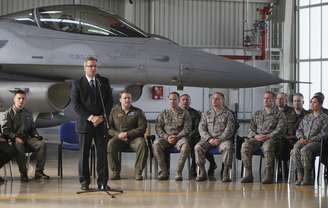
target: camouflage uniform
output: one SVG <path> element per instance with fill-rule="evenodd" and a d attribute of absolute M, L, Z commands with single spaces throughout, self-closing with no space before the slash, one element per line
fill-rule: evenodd
<path fill-rule="evenodd" d="M 253 182 L 252 171 L 252 155 L 257 149 L 261 148 L 265 158 L 265 162 L 266 176 L 263 183 L 268 183 L 272 182 L 273 165 L 274 161 L 275 153 L 275 147 L 276 143 L 279 139 L 284 134 L 286 125 L 286 119 L 285 115 L 277 110 L 277 108 L 273 108 L 269 114 L 264 110 L 256 112 L 251 121 L 249 130 L 248 139 L 242 144 L 241 153 L 243 162 L 245 166 L 246 172 L 245 180 L 242 180 L 242 182 Z M 264 142 L 256 141 L 255 136 L 259 134 L 263 134 L 270 137 L 270 139 Z"/>
<path fill-rule="evenodd" d="M 120 104 L 112 109 L 109 118 L 109 130 L 108 132 L 111 138 L 108 143 L 107 149 L 109 166 L 115 175 L 119 175 L 121 169 L 121 165 L 118 158 L 119 153 L 124 150 L 129 148 L 137 153 L 135 165 L 135 173 L 136 179 L 141 175 L 146 163 L 148 155 L 148 151 L 146 142 L 144 136 L 147 126 L 147 121 L 143 111 L 141 109 L 131 106 L 127 114 L 122 109 Z M 118 134 L 122 132 L 127 132 L 128 136 L 128 141 L 126 142 L 118 138 Z"/>
<path fill-rule="evenodd" d="M 15 138 L 19 137 L 25 142 L 22 144 L 14 144 L 17 151 L 16 158 L 17 163 L 19 167 L 19 170 L 22 175 L 26 175 L 27 173 L 25 152 L 34 152 L 36 157 L 36 173 L 43 172 L 45 164 L 46 158 L 46 144 L 44 140 L 40 140 L 40 137 L 36 129 L 32 118 L 32 114 L 24 108 L 22 109 L 17 109 L 14 105 L 4 113 L 2 120 L 2 128 L 3 136 L 8 139 L 15 143 Z"/>
<path fill-rule="evenodd" d="M 195 147 L 196 158 L 196 162 L 200 169 L 200 173 L 199 178 L 204 179 L 206 174 L 205 171 L 205 155 L 208 150 L 213 147 L 208 141 L 209 139 L 214 138 L 218 138 L 221 143 L 217 147 L 222 154 L 222 158 L 224 165 L 224 174 L 223 181 L 229 181 L 228 172 L 232 165 L 233 153 L 233 136 L 235 128 L 235 121 L 233 115 L 228 109 L 224 108 L 217 112 L 214 111 L 214 110 L 206 112 L 202 116 L 199 126 L 199 131 L 201 136 L 201 140 Z"/>
<path fill-rule="evenodd" d="M 328 134 L 328 115 L 321 111 L 317 117 L 312 113 L 306 115 L 301 122 L 298 129 L 297 128 L 296 136 L 299 140 L 301 138 L 312 141 L 308 144 L 304 145 L 299 142 L 295 144 L 291 152 L 291 158 L 290 156 L 291 161 L 295 164 L 297 170 L 298 178 L 299 179 L 298 184 L 304 175 L 303 183 L 307 184 L 311 184 L 311 169 L 312 165 L 313 157 L 320 152 L 321 139 L 324 139 Z"/>
<path fill-rule="evenodd" d="M 188 111 L 184 110 L 179 107 L 174 111 L 171 109 L 164 110 L 157 118 L 156 127 L 155 125 L 156 132 L 159 138 L 153 143 L 154 154 L 159 164 L 160 170 L 159 175 L 159 179 L 168 179 L 168 166 L 165 161 L 167 156 L 164 151 L 169 147 L 172 146 L 168 141 L 168 135 L 176 135 L 178 142 L 174 145 L 180 152 L 180 156 L 177 169 L 177 173 L 176 180 L 178 177 L 180 181 L 183 168 L 186 160 L 190 153 L 191 149 L 190 150 L 189 140 L 188 136 L 190 135 L 191 127 L 191 118 Z"/>
<path fill-rule="evenodd" d="M 323 114 L 324 113 L 328 115 L 328 109 L 322 107 Z"/>

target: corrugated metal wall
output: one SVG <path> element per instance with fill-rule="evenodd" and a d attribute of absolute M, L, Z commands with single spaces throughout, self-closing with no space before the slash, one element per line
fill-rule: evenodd
<path fill-rule="evenodd" d="M 143 30 L 167 37 L 182 45 L 196 47 L 212 47 L 235 48 L 242 47 L 243 27 L 242 28 L 243 18 L 243 1 L 227 1 L 205 0 L 140 0 L 135 2 L 135 24 L 139 26 Z M 256 18 L 256 9 L 265 5 L 264 3 L 258 3 L 250 2 L 248 8 L 248 22 L 251 27 Z"/>

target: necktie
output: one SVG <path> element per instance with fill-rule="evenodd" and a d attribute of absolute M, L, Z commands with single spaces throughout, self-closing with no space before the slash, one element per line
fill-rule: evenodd
<path fill-rule="evenodd" d="M 94 80 L 91 80 L 90 83 L 92 89 L 96 88 L 95 87 L 95 85 Z"/>
<path fill-rule="evenodd" d="M 96 94 L 96 90 L 95 81 L 93 80 L 91 80 L 90 83 L 92 90 L 92 92 L 95 96 Z"/>

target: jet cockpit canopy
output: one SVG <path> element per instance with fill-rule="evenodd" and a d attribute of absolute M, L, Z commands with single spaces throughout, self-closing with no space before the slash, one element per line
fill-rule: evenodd
<path fill-rule="evenodd" d="M 133 37 L 144 38 L 149 36 L 144 32 L 121 18 L 116 15 L 106 12 L 95 7 L 84 5 L 59 5 L 55 6 L 41 7 L 7 15 L 1 17 L 12 19 L 13 21 L 25 24 L 37 26 L 42 28 L 65 32 L 93 35 L 109 36 L 116 37 Z"/>

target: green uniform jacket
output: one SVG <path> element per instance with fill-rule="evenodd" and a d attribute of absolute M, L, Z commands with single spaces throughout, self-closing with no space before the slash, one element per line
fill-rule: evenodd
<path fill-rule="evenodd" d="M 118 134 L 122 132 L 127 132 L 128 134 L 128 140 L 132 140 L 138 137 L 143 137 L 147 127 L 147 121 L 143 111 L 137 107 L 131 106 L 127 114 L 122 109 L 120 105 L 116 105 L 111 111 L 109 118 L 109 128 L 108 132 L 111 138 L 112 137 L 118 137 Z"/>
<path fill-rule="evenodd" d="M 2 132 L 4 137 L 12 141 L 14 141 L 17 136 L 23 139 L 27 139 L 33 137 L 38 137 L 39 135 L 35 127 L 33 120 L 32 114 L 27 110 L 25 108 L 21 109 L 17 109 L 17 108 L 13 106 L 6 110 L 2 116 L 2 127 L 1 125 Z"/>

